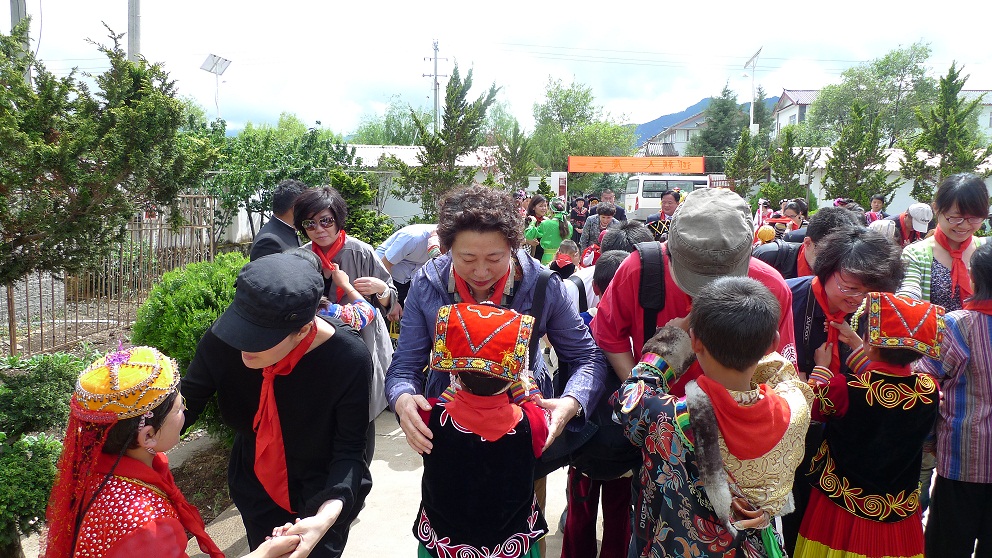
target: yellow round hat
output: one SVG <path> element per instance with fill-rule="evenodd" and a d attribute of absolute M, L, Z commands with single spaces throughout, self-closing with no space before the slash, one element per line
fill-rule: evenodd
<path fill-rule="evenodd" d="M 83 371 L 77 381 L 76 392 L 78 404 L 91 411 L 114 412 L 120 420 L 132 418 L 143 414 L 155 408 L 177 388 L 180 379 L 175 361 L 153 347 L 139 346 L 119 350 L 108 354 L 94 362 Z"/>

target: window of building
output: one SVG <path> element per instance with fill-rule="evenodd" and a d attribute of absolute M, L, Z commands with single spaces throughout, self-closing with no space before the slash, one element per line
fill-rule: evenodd
<path fill-rule="evenodd" d="M 789 116 L 789 125 L 795 125 L 796 123 L 797 118 L 795 114 Z"/>

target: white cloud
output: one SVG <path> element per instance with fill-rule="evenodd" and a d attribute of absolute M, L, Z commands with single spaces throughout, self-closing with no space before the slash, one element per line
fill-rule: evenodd
<path fill-rule="evenodd" d="M 837 81 L 843 69 L 922 39 L 931 43 L 933 73 L 942 75 L 954 59 L 972 76 L 967 88 L 992 88 L 992 55 L 986 46 L 984 18 L 957 10 L 913 11 L 865 1 L 842 0 L 809 9 L 790 9 L 778 2 L 742 4 L 725 0 L 701 4 L 588 5 L 510 0 L 496 4 L 439 1 L 424 4 L 387 0 L 372 4 L 284 0 L 280 3 L 178 0 L 142 4 L 142 51 L 150 60 L 163 62 L 184 95 L 193 97 L 214 115 L 214 77 L 198 68 L 210 52 L 233 60 L 220 85 L 220 110 L 232 126 L 249 120 L 275 122 L 282 111 L 294 113 L 307 123 L 318 121 L 341 134 L 353 131 L 364 114 L 381 112 L 394 94 L 413 106 L 431 107 L 431 72 L 432 40 L 440 41 L 440 74 L 449 74 L 456 59 L 463 73 L 473 67 L 476 96 L 493 82 L 525 128 L 533 129 L 532 105 L 542 99 L 548 76 L 589 85 L 600 104 L 615 117 L 639 124 L 685 108 L 705 97 L 718 95 L 726 82 L 742 102 L 750 98 L 750 78 L 742 78 L 744 62 L 762 46 L 755 82 L 772 97 L 785 88 L 818 88 Z M 104 39 L 103 20 L 119 33 L 127 30 L 126 1 L 26 0 L 35 39 L 40 35 L 40 56 L 51 69 L 62 72 L 73 66 L 96 71 L 102 67 L 102 56 L 85 39 Z M 0 28 L 9 28 L 5 10 Z"/>

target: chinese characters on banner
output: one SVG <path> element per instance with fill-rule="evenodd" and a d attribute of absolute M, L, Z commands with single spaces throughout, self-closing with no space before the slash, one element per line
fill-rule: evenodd
<path fill-rule="evenodd" d="M 704 157 L 609 157 L 569 156 L 568 161 L 568 172 L 622 173 L 677 173 L 700 174 L 704 173 Z"/>

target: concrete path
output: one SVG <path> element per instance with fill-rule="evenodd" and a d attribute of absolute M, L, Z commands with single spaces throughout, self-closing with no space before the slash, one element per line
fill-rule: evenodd
<path fill-rule="evenodd" d="M 422 469 L 421 459 L 407 444 L 393 414 L 387 411 L 376 419 L 376 451 L 371 468 L 374 485 L 365 507 L 352 529 L 344 558 L 416 557 L 417 543 L 411 531 L 419 506 Z M 228 557 L 244 556 L 248 550 L 243 525 L 236 509 L 232 506 L 207 527 L 207 531 Z M 559 470 L 548 477 L 546 516 L 551 532 L 547 537 L 547 556 L 557 558 L 561 553 L 561 535 L 558 531 L 558 521 L 565 506 L 565 489 L 567 478 L 564 470 Z M 187 551 L 192 558 L 204 558 L 192 540 Z M 601 522 L 597 533 L 601 536 L 602 528 Z"/>

